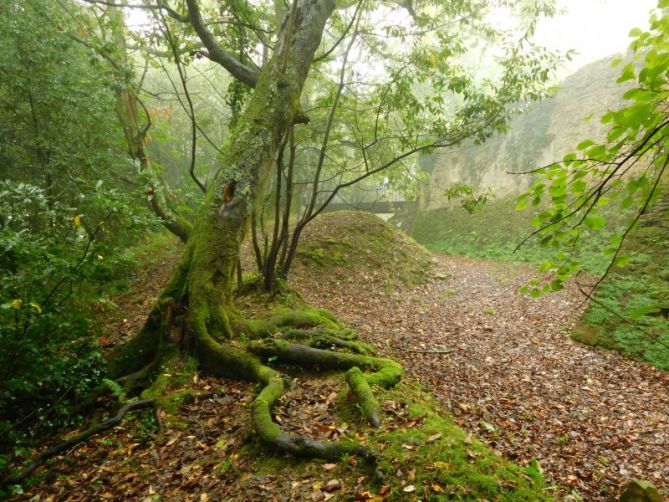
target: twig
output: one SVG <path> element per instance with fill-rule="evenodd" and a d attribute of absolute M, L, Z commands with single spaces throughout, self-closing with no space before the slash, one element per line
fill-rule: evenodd
<path fill-rule="evenodd" d="M 41 466 L 50 458 L 68 450 L 73 447 L 87 440 L 91 437 L 114 427 L 119 423 L 128 412 L 153 406 L 155 400 L 149 399 L 126 404 L 120 408 L 116 415 L 110 419 L 94 426 L 79 434 L 71 438 L 61 442 L 53 446 L 37 457 L 23 470 L 15 475 L 11 475 L 4 479 L 1 484 L 5 485 L 13 483 L 19 483 L 31 475 L 37 468 Z"/>
<path fill-rule="evenodd" d="M 401 350 L 405 352 L 413 353 L 436 354 L 449 354 L 455 352 L 455 349 L 445 349 L 423 350 L 418 350 L 410 349 L 403 347 L 392 345 L 390 347 L 397 350 Z"/>

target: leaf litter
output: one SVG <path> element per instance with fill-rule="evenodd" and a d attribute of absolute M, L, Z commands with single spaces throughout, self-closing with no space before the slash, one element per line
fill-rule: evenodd
<path fill-rule="evenodd" d="M 644 478 L 669 493 L 669 374 L 611 352 L 578 344 L 570 339 L 569 330 L 584 310 L 583 297 L 573 284 L 564 290 L 535 300 L 519 293 L 519 289 L 536 275 L 528 265 L 435 254 L 435 267 L 428 282 L 414 287 L 402 287 L 390 292 L 371 275 L 350 277 L 343 274 L 330 274 L 316 283 L 300 271 L 294 281 L 305 299 L 334 313 L 358 330 L 362 339 L 375 345 L 383 355 L 400 360 L 409 375 L 429 387 L 436 398 L 453 414 L 457 423 L 503 456 L 524 466 L 537 460 L 550 482 L 559 485 L 560 492 L 577 494 L 589 501 L 611 500 L 631 478 Z"/>
<path fill-rule="evenodd" d="M 575 288 L 534 300 L 520 295 L 517 290 L 533 276 L 528 266 L 438 255 L 428 281 L 415 287 L 400 286 L 384 271 L 358 264 L 353 270 L 340 267 L 327 274 L 314 274 L 313 266 L 298 263 L 291 281 L 307 300 L 334 313 L 360 332 L 362 338 L 376 346 L 379 352 L 402 361 L 409 376 L 427 386 L 464 429 L 507 458 L 521 464 L 542 466 L 549 481 L 558 485 L 563 495 L 573 491 L 587 500 L 611 500 L 623 483 L 634 477 L 646 478 L 665 490 L 669 487 L 669 378 L 663 372 L 612 353 L 583 346 L 569 340 L 568 329 L 583 310 L 582 298 Z M 256 472 L 244 449 L 260 447 L 250 427 L 248 404 L 253 396 L 253 385 L 202 376 L 194 380 L 194 387 L 214 391 L 211 397 L 188 404 L 179 411 L 179 427 L 166 426 L 160 432 L 143 430 L 146 414 L 74 450 L 21 499 L 46 501 L 123 500 L 155 501 L 260 500 L 388 500 L 390 485 L 373 488 L 367 476 L 344 480 L 339 464 L 302 461 L 281 456 L 268 472 Z M 275 418 L 286 430 L 317 439 L 365 439 L 334 414 L 342 381 L 300 373 L 275 410 Z M 411 417 L 404 402 L 386 401 L 382 403 L 387 429 L 420 427 L 424 417 Z M 404 497 L 427 498 L 430 493 L 448 493 L 449 487 L 435 484 L 418 489 L 411 481 L 412 473 L 399 472 Z M 135 303 L 131 296 L 122 304 L 132 315 L 132 328 L 136 328 L 150 306 L 146 301 Z M 112 325 L 111 346 L 135 330 L 121 323 Z M 424 469 L 450 469 L 450 463 L 436 461 Z M 419 445 L 407 443 L 402 446 L 409 453 Z M 443 440 L 435 434 L 427 438 L 427 443 Z M 158 278 L 150 290 L 160 291 Z M 473 449 L 468 452 L 472 459 L 480 454 Z M 267 459 L 276 455 L 266 450 Z"/>

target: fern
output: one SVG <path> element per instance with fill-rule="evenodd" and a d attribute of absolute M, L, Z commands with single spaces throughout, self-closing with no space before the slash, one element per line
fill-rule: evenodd
<path fill-rule="evenodd" d="M 127 397 L 124 388 L 117 382 L 108 378 L 104 378 L 102 381 L 105 386 L 113 393 L 120 403 L 124 403 L 127 401 Z"/>

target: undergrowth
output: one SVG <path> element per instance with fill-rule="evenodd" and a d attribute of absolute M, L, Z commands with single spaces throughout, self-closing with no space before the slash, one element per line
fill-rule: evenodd
<path fill-rule="evenodd" d="M 175 239 L 163 232 L 157 232 L 140 244 L 103 256 L 100 250 L 92 258 L 92 263 L 86 267 L 74 268 L 66 262 L 60 269 L 55 265 L 44 265 L 43 274 L 59 274 L 49 278 L 51 282 L 63 277 L 63 292 L 46 283 L 51 288 L 60 293 L 55 303 L 21 300 L 21 288 L 12 289 L 13 283 L 6 279 L 1 292 L 11 300 L 1 305 L 2 319 L 8 320 L 0 329 L 0 359 L 3 378 L 0 387 L 0 475 L 9 464 L 30 456 L 32 446 L 44 440 L 62 428 L 80 424 L 85 417 L 88 397 L 97 386 L 103 385 L 104 362 L 100 351 L 101 323 L 97 322 L 102 309 L 111 314 L 116 306 L 112 299 L 117 292 L 126 291 L 138 277 L 138 272 L 159 262 L 176 244 Z M 45 288 L 35 279 L 28 289 L 28 298 L 38 298 Z M 26 275 L 22 268 L 17 267 L 14 276 Z M 37 272 L 32 271 L 30 277 L 37 278 Z"/>
<path fill-rule="evenodd" d="M 669 258 L 669 232 L 660 224 L 646 221 L 632 233 L 623 252 L 631 258 L 625 268 L 617 268 L 602 282 L 581 321 L 573 330 L 572 337 L 582 343 L 620 351 L 634 359 L 646 361 L 663 370 L 669 370 L 669 270 L 666 263 Z"/>
<path fill-rule="evenodd" d="M 518 248 L 519 244 L 533 231 L 532 222 L 534 215 L 533 209 L 517 210 L 515 198 L 492 199 L 472 214 L 460 207 L 444 208 L 417 214 L 411 228 L 411 236 L 432 251 L 450 254 L 517 262 L 525 262 L 539 264 L 552 257 L 554 250 L 541 247 L 536 239 L 531 239 Z M 602 273 L 606 269 L 607 261 L 600 251 L 608 240 L 612 232 L 607 230 L 589 235 L 580 253 L 580 258 L 588 272 L 594 274 Z"/>

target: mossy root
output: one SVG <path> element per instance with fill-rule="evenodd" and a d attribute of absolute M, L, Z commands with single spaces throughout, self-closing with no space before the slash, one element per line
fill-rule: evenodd
<path fill-rule="evenodd" d="M 353 367 L 346 372 L 346 381 L 350 388 L 352 393 L 357 401 L 362 413 L 371 425 L 376 428 L 380 427 L 381 423 L 380 416 L 380 407 L 364 374 L 358 367 Z"/>
<path fill-rule="evenodd" d="M 369 385 L 375 385 L 385 388 L 392 387 L 399 382 L 403 374 L 402 366 L 393 360 L 362 355 L 318 349 L 277 339 L 266 339 L 249 343 L 249 350 L 263 357 L 275 357 L 280 361 L 308 368 L 346 370 L 355 367 L 365 370 L 371 370 L 373 373 L 365 373 L 364 376 Z"/>
<path fill-rule="evenodd" d="M 323 349 L 338 348 L 344 349 L 352 353 L 372 356 L 374 353 L 373 348 L 367 343 L 351 339 L 340 338 L 339 333 L 335 333 L 323 330 L 313 330 L 293 329 L 283 333 L 277 337 L 283 340 L 294 341 L 315 348 Z"/>
<path fill-rule="evenodd" d="M 274 404 L 284 394 L 284 381 L 274 370 L 266 366 L 262 366 L 260 376 L 265 386 L 253 402 L 252 407 L 252 415 L 254 426 L 261 439 L 265 442 L 273 445 L 283 451 L 299 457 L 320 458 L 328 460 L 337 460 L 346 455 L 355 455 L 374 465 L 377 459 L 375 454 L 369 449 L 351 441 L 324 442 L 309 439 L 301 436 L 285 433 L 278 424 L 273 421 L 271 415 L 271 410 Z"/>

